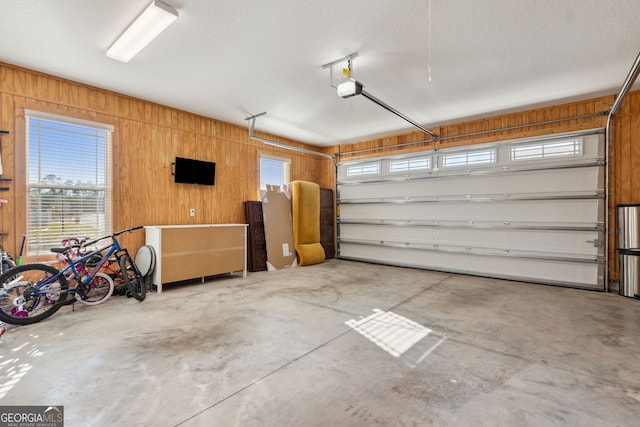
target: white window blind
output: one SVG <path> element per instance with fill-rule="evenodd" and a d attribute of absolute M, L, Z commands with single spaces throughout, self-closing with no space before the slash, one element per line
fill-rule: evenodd
<path fill-rule="evenodd" d="M 62 239 L 70 237 L 98 237 L 111 232 L 111 199 L 112 195 L 111 172 L 111 135 L 113 128 L 108 125 L 73 119 L 36 112 L 27 111 L 27 255 L 50 254 L 50 247 L 59 246 Z"/>

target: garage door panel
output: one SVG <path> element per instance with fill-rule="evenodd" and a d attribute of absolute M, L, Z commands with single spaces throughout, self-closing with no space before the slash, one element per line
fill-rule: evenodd
<path fill-rule="evenodd" d="M 414 177 L 410 180 L 369 183 L 361 183 L 341 187 L 340 196 L 342 201 L 365 199 L 404 198 L 418 198 L 428 196 L 479 195 L 529 194 L 578 193 L 589 192 L 598 186 L 599 177 L 597 165 L 589 167 L 560 170 L 550 173 L 546 170 L 505 174 L 474 175 L 472 179 L 465 175 L 460 176 Z"/>
<path fill-rule="evenodd" d="M 519 259 L 503 257 L 495 257 L 469 254 L 457 254 L 406 249 L 348 244 L 341 244 L 341 258 L 374 262 L 393 265 L 413 267 L 444 271 L 527 281 L 538 283 L 564 285 L 596 290 L 601 288 L 600 279 L 602 275 L 601 266 L 595 263 L 573 263 L 528 259 Z"/>
<path fill-rule="evenodd" d="M 338 257 L 365 260 L 394 265 L 408 265 L 424 268 L 597 289 L 604 289 L 604 217 L 605 207 L 603 143 L 602 130 L 570 135 L 556 135 L 533 140 L 505 142 L 454 150 L 446 165 L 467 159 L 470 164 L 447 169 L 441 159 L 448 157 L 447 150 L 413 154 L 399 160 L 395 157 L 363 160 L 367 167 L 358 167 L 357 161 L 339 166 L 338 199 Z M 559 158 L 557 140 L 575 150 L 568 156 Z M 524 152 L 528 157 L 526 163 L 520 162 L 516 156 Z M 362 177 L 348 175 L 350 171 L 370 174 Z M 401 175 L 392 172 L 407 167 L 407 174 Z M 421 160 L 412 163 L 412 155 Z M 410 170 L 412 164 L 419 170 Z"/>
<path fill-rule="evenodd" d="M 477 222 L 532 222 L 556 224 L 594 224 L 602 220 L 597 209 L 602 200 L 557 200 L 552 203 L 545 201 L 517 201 L 506 203 L 442 202 L 411 204 L 391 204 L 340 204 L 340 218 L 352 220 L 362 219 L 393 220 L 450 221 Z"/>
<path fill-rule="evenodd" d="M 477 229 L 400 226 L 402 227 L 364 224 L 351 224 L 341 228 L 340 239 L 344 241 L 378 241 L 404 243 L 420 243 L 427 245 L 451 246 L 508 250 L 524 249 L 537 252 L 562 254 L 573 253 L 594 258 L 599 254 L 600 232 L 596 231 L 568 231 L 534 230 L 494 229 L 483 228 Z M 524 247 L 523 242 L 528 243 Z"/>

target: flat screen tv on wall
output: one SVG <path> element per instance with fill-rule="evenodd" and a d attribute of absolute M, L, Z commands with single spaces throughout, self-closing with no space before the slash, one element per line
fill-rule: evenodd
<path fill-rule="evenodd" d="M 206 161 L 177 157 L 174 164 L 174 181 L 177 183 L 208 185 L 213 186 L 215 183 L 215 163 Z"/>

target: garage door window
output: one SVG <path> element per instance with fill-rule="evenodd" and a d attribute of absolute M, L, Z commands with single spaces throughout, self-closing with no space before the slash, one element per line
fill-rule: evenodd
<path fill-rule="evenodd" d="M 532 144 L 528 144 L 513 146 L 510 149 L 510 156 L 511 160 L 533 160 L 564 156 L 578 156 L 582 154 L 582 138 L 568 140 L 545 142 Z"/>
<path fill-rule="evenodd" d="M 390 161 L 389 168 L 391 173 L 408 172 L 412 171 L 425 170 L 431 168 L 431 157 L 423 156 L 425 157 L 411 158 L 412 159 L 394 160 Z"/>
<path fill-rule="evenodd" d="M 442 168 L 492 164 L 490 163 L 496 163 L 496 148 L 490 149 L 476 150 L 470 151 L 441 154 Z"/>
<path fill-rule="evenodd" d="M 365 175 L 380 174 L 381 170 L 381 165 L 380 161 L 375 163 L 371 163 L 359 165 L 349 166 L 346 169 L 346 174 L 348 177 L 361 175 Z"/>

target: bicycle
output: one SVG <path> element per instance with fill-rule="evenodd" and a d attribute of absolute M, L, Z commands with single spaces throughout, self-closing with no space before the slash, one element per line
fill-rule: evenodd
<path fill-rule="evenodd" d="M 113 294 L 121 295 L 134 296 L 128 291 L 124 277 L 121 273 L 117 258 L 112 256 L 108 259 L 103 259 L 99 256 L 94 255 L 94 256 L 85 261 L 85 266 L 94 267 L 100 266 L 100 272 L 105 274 L 111 278 L 114 284 L 114 289 Z"/>
<path fill-rule="evenodd" d="M 0 274 L 3 273 L 16 266 L 16 264 L 8 252 L 5 251 L 2 245 L 0 245 Z"/>
<path fill-rule="evenodd" d="M 134 296 L 128 290 L 123 276 L 120 269 L 117 258 L 113 257 L 104 260 L 98 255 L 94 255 L 84 262 L 85 266 L 90 267 L 95 267 L 101 262 L 101 267 L 99 272 L 107 275 L 113 280 L 114 286 L 113 294 L 124 295 L 130 297 Z M 138 269 L 148 290 L 151 285 L 151 275 L 155 266 L 155 252 L 151 246 L 146 245 L 139 248 L 134 260 L 134 263 Z M 65 246 L 73 245 L 80 246 L 75 256 L 87 254 L 88 248 L 91 242 L 87 243 L 88 238 L 80 239 L 77 237 L 71 237 L 63 240 L 62 243 Z M 59 261 L 66 264 L 66 259 L 60 256 Z"/>
<path fill-rule="evenodd" d="M 52 252 L 65 255 L 66 265 L 59 270 L 51 265 L 37 263 L 18 266 L 0 275 L 0 320 L 10 324 L 23 325 L 39 322 L 51 316 L 63 306 L 72 304 L 76 301 L 87 303 L 93 289 L 104 288 L 106 282 L 113 293 L 113 281 L 107 274 L 99 272 L 104 262 L 114 255 L 117 260 L 127 288 L 132 295 L 140 301 L 144 300 L 146 293 L 146 286 L 138 269 L 127 250 L 121 246 L 117 239 L 118 235 L 143 228 L 139 226 L 119 231 L 83 244 L 73 244 L 68 246 L 52 248 Z M 110 237 L 112 243 L 87 252 L 80 250 Z M 87 260 L 96 258 L 96 254 L 101 258 L 92 269 L 85 265 Z M 102 302 L 109 297 L 102 294 L 98 302 L 92 300 L 88 301 L 94 304 Z M 69 280 L 75 281 L 75 287 L 69 287 Z"/>
<path fill-rule="evenodd" d="M 125 247 L 123 249 L 115 237 L 121 234 L 144 228 L 140 226 L 129 228 L 88 242 L 85 241 L 88 239 L 79 240 L 75 237 L 77 250 L 76 256 L 82 257 L 83 263 L 81 266 L 86 270 L 87 266 L 93 269 L 90 271 L 109 277 L 113 282 L 115 287 L 114 291 L 122 288 L 126 288 L 126 294 L 135 298 L 140 301 L 145 300 L 147 287 L 143 279 L 144 274 L 142 274 Z M 106 238 L 112 238 L 112 244 L 104 246 L 98 249 L 89 250 L 89 247 Z M 118 264 L 117 270 L 112 267 L 113 264 Z"/>
<path fill-rule="evenodd" d="M 56 258 L 59 264 L 55 266 L 60 269 L 70 266 L 65 276 L 71 288 L 78 283 L 74 269 L 77 270 L 78 275 L 82 277 L 89 277 L 91 274 L 87 267 L 94 267 L 89 260 L 79 261 L 88 238 L 80 239 L 76 237 L 72 237 L 62 240 L 62 248 L 54 248 L 57 254 Z M 76 300 L 86 305 L 95 305 L 103 303 L 112 295 L 115 290 L 115 282 L 111 276 L 102 271 L 98 271 L 89 283 L 90 289 L 87 289 L 83 292 L 76 292 L 75 297 Z M 100 255 L 92 255 L 91 260 L 95 257 L 100 258 Z M 75 265 L 71 266 L 71 260 L 75 261 Z M 64 252 L 60 252 L 65 248 Z M 73 302 L 73 298 L 69 301 Z"/>

